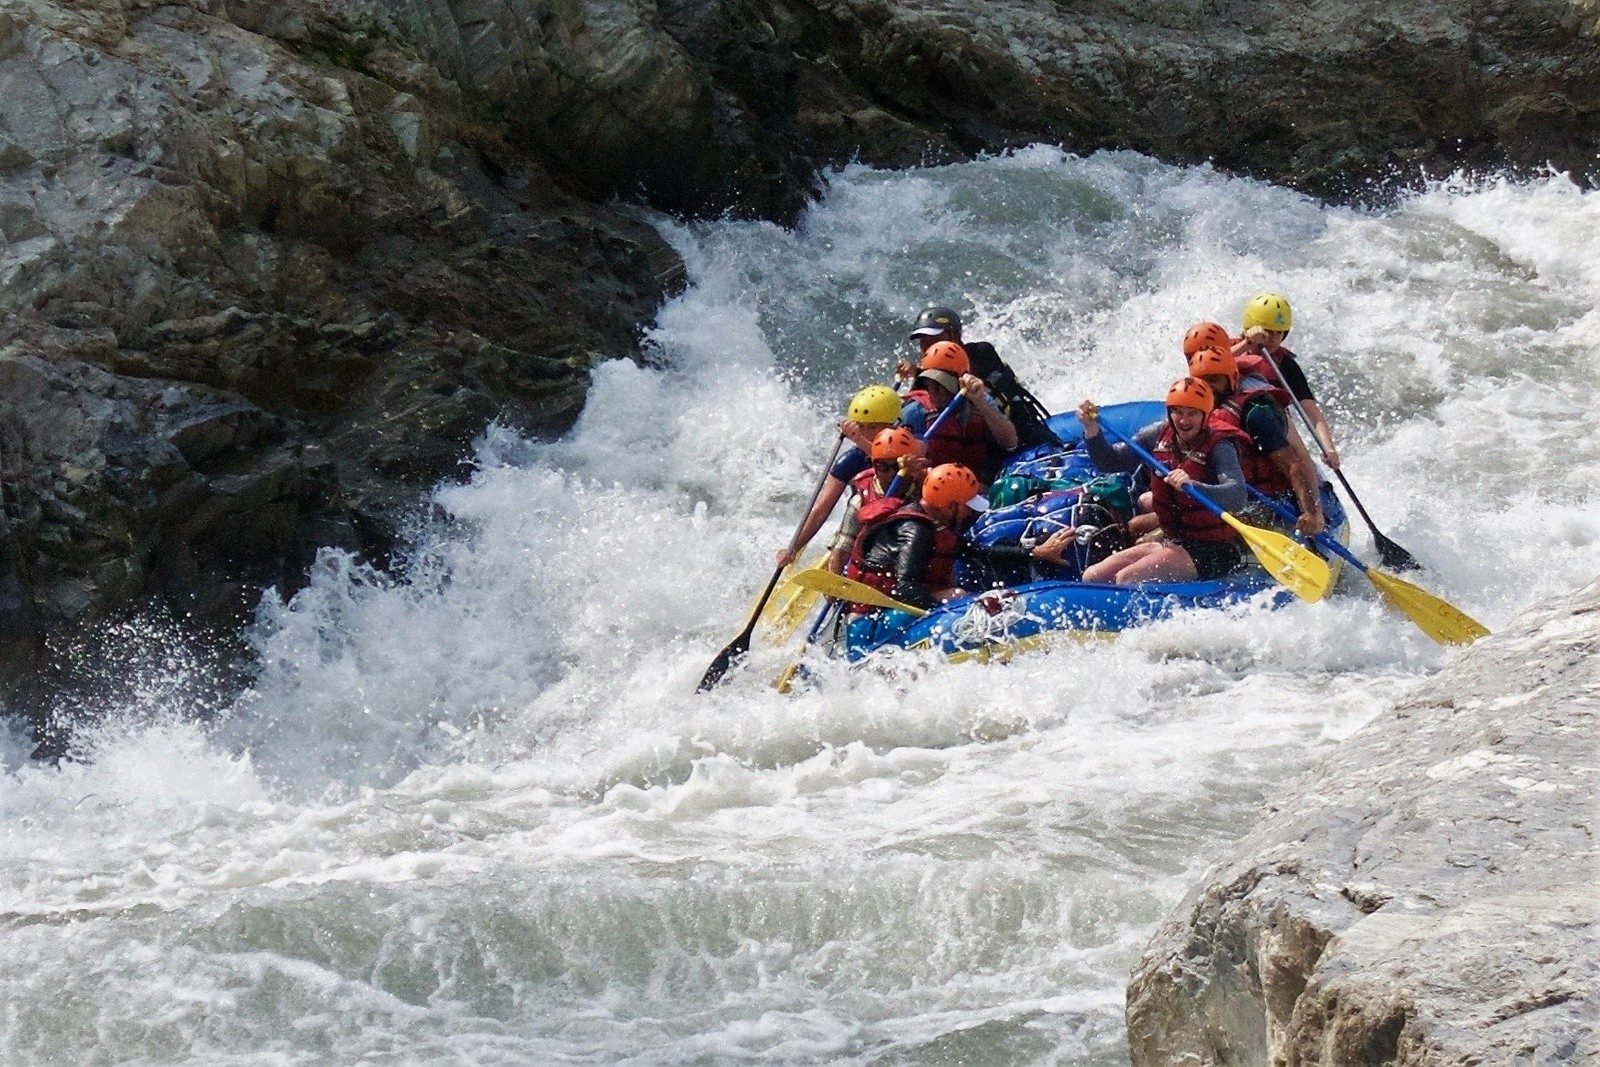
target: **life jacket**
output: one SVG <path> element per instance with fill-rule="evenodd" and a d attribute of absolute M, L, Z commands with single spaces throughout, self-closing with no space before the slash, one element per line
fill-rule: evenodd
<path fill-rule="evenodd" d="M 862 506 L 859 512 L 860 529 L 854 541 L 844 571 L 844 575 L 889 595 L 894 594 L 895 578 L 893 573 L 869 568 L 865 559 L 869 540 L 878 530 L 891 522 L 903 519 L 913 519 L 929 523 L 934 529 L 933 549 L 923 575 L 923 582 L 931 591 L 952 586 L 959 539 L 954 531 L 939 525 L 916 504 L 908 504 L 899 497 L 881 497 Z M 874 605 L 851 603 L 846 608 L 852 614 L 868 614 L 882 609 Z"/>
<path fill-rule="evenodd" d="M 1246 482 L 1268 496 L 1277 496 L 1291 491 L 1292 484 L 1288 476 L 1256 443 L 1244 425 L 1245 413 L 1253 402 L 1269 402 L 1275 404 L 1281 413 L 1292 399 L 1281 387 L 1267 385 L 1265 381 L 1252 376 L 1241 378 L 1241 387 L 1233 392 L 1222 404 L 1215 408 L 1208 418 L 1208 426 L 1220 430 L 1235 440 Z"/>
<path fill-rule="evenodd" d="M 876 470 L 870 467 L 854 477 L 850 483 L 857 495 L 857 511 L 884 496 L 884 490 L 880 486 L 876 476 Z"/>
<path fill-rule="evenodd" d="M 1250 351 L 1239 354 L 1235 358 L 1241 377 L 1241 383 L 1245 378 L 1253 376 L 1274 387 L 1281 386 L 1282 374 L 1279 367 L 1284 361 L 1296 359 L 1295 354 L 1282 345 L 1271 350 L 1271 359 L 1259 352 Z M 1287 391 L 1283 394 L 1288 397 Z"/>
<path fill-rule="evenodd" d="M 1183 490 L 1172 488 L 1163 478 L 1152 477 L 1150 484 L 1153 508 L 1164 533 L 1175 539 L 1200 542 L 1218 542 L 1236 539 L 1239 535 L 1217 515 Z M 1171 470 L 1184 470 L 1194 481 L 1207 482 L 1210 452 L 1222 440 L 1231 440 L 1242 450 L 1241 436 L 1247 436 L 1213 426 L 1208 422 L 1195 443 L 1181 452 L 1177 448 L 1170 422 L 1164 429 L 1151 453 Z"/>
<path fill-rule="evenodd" d="M 992 481 L 1003 463 L 1004 454 L 992 437 L 981 416 L 974 410 L 955 412 L 931 435 L 924 439 L 929 467 L 950 463 L 958 463 L 971 469 L 985 486 Z M 941 410 L 927 391 L 918 389 L 906 394 L 906 400 L 917 402 L 927 414 L 931 423 Z"/>

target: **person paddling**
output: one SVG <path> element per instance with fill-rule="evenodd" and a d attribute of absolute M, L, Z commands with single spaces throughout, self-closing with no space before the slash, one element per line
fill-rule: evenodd
<path fill-rule="evenodd" d="M 930 470 L 923 481 L 920 500 L 910 504 L 889 496 L 878 502 L 887 513 L 879 516 L 862 511 L 862 526 L 852 546 L 845 574 L 910 606 L 926 610 L 943 601 L 965 594 L 955 583 L 954 572 L 960 532 L 978 512 L 988 507 L 979 482 L 974 472 L 959 464 L 943 464 Z M 863 616 L 881 610 L 871 605 L 851 604 L 850 613 Z"/>
<path fill-rule="evenodd" d="M 861 526 L 860 517 L 864 508 L 869 515 L 873 513 L 872 505 L 884 499 L 898 477 L 901 483 L 894 487 L 896 499 L 908 503 L 918 501 L 923 480 L 928 470 L 922 443 L 904 426 L 894 426 L 881 431 L 873 440 L 869 452 L 872 465 L 853 480 L 851 486 L 855 491 L 854 501 L 841 523 L 833 544 L 828 570 L 842 574 Z"/>
<path fill-rule="evenodd" d="M 990 397 L 986 382 L 972 374 L 966 350 L 956 342 L 942 341 L 930 344 L 921 356 L 918 372 L 900 414 L 900 421 L 919 438 L 925 438 L 927 457 L 931 466 L 957 462 L 977 475 L 984 487 L 994 479 L 1008 454 L 1018 447 L 1017 430 Z M 926 433 L 933 420 L 959 395 L 964 398 L 964 407 L 943 422 L 931 436 Z"/>
<path fill-rule="evenodd" d="M 910 333 L 910 339 L 918 345 L 920 357 L 931 345 L 946 341 L 960 344 L 967 353 L 972 373 L 984 381 L 1001 410 L 1017 431 L 1020 448 L 1027 448 L 1043 444 L 1060 445 L 1061 441 L 1047 424 L 1050 414 L 1038 400 L 1020 381 L 1012 369 L 999 355 L 992 342 L 963 340 L 963 322 L 955 310 L 943 306 L 929 306 L 919 314 Z M 903 380 L 914 376 L 913 363 L 902 361 L 896 371 Z"/>
<path fill-rule="evenodd" d="M 853 444 L 831 467 L 813 506 L 803 521 L 792 544 L 778 551 L 774 560 L 779 568 L 791 565 L 824 524 L 853 480 L 872 467 L 869 451 L 873 437 L 900 419 L 902 400 L 892 388 L 884 385 L 871 385 L 860 390 L 853 397 L 839 426 L 839 433 Z"/>
<path fill-rule="evenodd" d="M 1290 395 L 1281 388 L 1253 376 L 1242 378 L 1235 358 L 1226 349 L 1203 348 L 1188 357 L 1189 375 L 1206 383 L 1213 393 L 1215 407 L 1208 417 L 1208 424 L 1237 438 L 1245 481 L 1267 496 L 1286 501 L 1292 498 L 1300 513 L 1295 529 L 1309 538 L 1327 528 L 1321 506 L 1317 474 L 1303 442 L 1290 432 L 1286 411 Z"/>
<path fill-rule="evenodd" d="M 1321 449 L 1323 461 L 1333 470 L 1340 471 L 1340 458 L 1329 422 L 1314 395 L 1295 354 L 1283 345 L 1292 325 L 1292 310 L 1288 300 L 1280 294 L 1265 291 L 1246 302 L 1242 318 L 1242 335 L 1231 348 L 1243 374 L 1253 375 L 1273 384 L 1283 383 L 1302 408 Z M 1259 361 L 1271 359 L 1273 366 Z"/>
<path fill-rule="evenodd" d="M 1173 383 L 1166 393 L 1166 419 L 1141 429 L 1133 438 L 1172 471 L 1168 476 L 1151 481 L 1152 503 L 1162 531 L 1159 540 L 1142 542 L 1112 555 L 1084 570 L 1083 581 L 1124 585 L 1153 581 L 1176 581 L 1221 578 L 1236 569 L 1243 559 L 1241 540 L 1231 527 L 1182 490 L 1189 483 L 1226 511 L 1238 510 L 1247 499 L 1239 456 L 1242 433 L 1207 425 L 1216 402 L 1208 385 L 1196 378 L 1186 377 Z M 1126 445 L 1111 445 L 1100 432 L 1097 404 L 1087 399 L 1077 408 L 1086 447 L 1096 465 L 1108 473 L 1133 470 L 1141 462 Z"/>

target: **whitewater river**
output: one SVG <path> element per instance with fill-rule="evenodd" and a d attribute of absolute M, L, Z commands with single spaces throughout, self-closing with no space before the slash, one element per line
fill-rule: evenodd
<path fill-rule="evenodd" d="M 910 352 L 906 323 L 927 302 L 960 306 L 1051 408 L 1151 397 L 1179 373 L 1182 329 L 1207 316 L 1236 327 L 1244 299 L 1270 287 L 1293 300 L 1296 347 L 1342 438 L 1347 473 L 1384 531 L 1433 568 L 1419 581 L 1490 625 L 1599 574 L 1600 198 L 1561 179 L 1443 184 L 1382 212 L 1326 207 L 1281 189 L 1117 153 L 1082 159 L 1039 147 L 1002 159 L 911 172 L 843 171 L 794 232 L 759 223 L 660 224 L 688 262 L 691 284 L 650 330 L 651 365 L 603 364 L 581 424 L 552 444 L 489 428 L 472 481 L 440 488 L 403 573 L 383 577 L 328 554 L 310 587 L 286 604 L 269 597 L 253 634 L 262 667 L 255 689 L 227 708 L 204 706 L 205 655 L 176 644 L 118 667 L 101 728 L 78 737 L 78 762 L 31 766 L 10 738 L 0 786 L 0 1061 L 112 1062 L 1121 1062 L 1125 975 L 1155 926 L 1295 775 L 1451 657 L 1349 580 L 1346 596 L 1320 605 L 1198 614 L 1099 643 L 1064 645 L 1004 667 L 901 661 L 892 675 L 824 670 L 820 689 L 784 698 L 767 684 L 786 658 L 770 648 L 709 696 L 692 692 L 711 657 L 735 635 L 808 497 L 847 397 Z"/>

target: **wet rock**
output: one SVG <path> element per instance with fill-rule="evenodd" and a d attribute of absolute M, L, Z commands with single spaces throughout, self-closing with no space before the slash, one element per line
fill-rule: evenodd
<path fill-rule="evenodd" d="M 581 409 L 593 361 L 636 352 L 639 326 L 679 280 L 681 264 L 654 230 L 623 210 L 580 199 L 471 106 L 448 77 L 421 61 L 377 3 L 316 0 L 289 5 L 226 0 L 154 5 L 130 0 L 0 3 L 0 440 L 5 441 L 6 551 L 8 658 L 25 662 L 48 638 L 148 604 L 222 625 L 238 623 L 265 585 L 294 589 L 319 544 L 343 545 L 378 561 L 423 488 L 460 470 L 472 439 L 494 417 L 545 435 L 565 430 Z"/>
<path fill-rule="evenodd" d="M 1152 941 L 1127 989 L 1129 1042 L 1136 1063 L 1584 1063 L 1600 1056 L 1600 848 L 1594 836 L 1600 780 L 1600 582 L 1561 604 L 1526 614 L 1502 632 L 1470 648 L 1414 695 L 1341 745 L 1237 847 L 1235 857 L 1214 868 Z"/>
<path fill-rule="evenodd" d="M 1129 147 L 1180 163 L 1205 161 L 1324 195 L 1362 198 L 1388 185 L 1465 167 L 1556 165 L 1593 178 L 1600 141 L 1600 49 L 1593 0 L 1545 0 L 1513 5 L 1449 0 L 1281 9 L 1235 0 L 1128 4 L 1119 0 L 1064 6 L 1051 0 L 642 0 L 605 4 L 573 0 L 413 0 L 389 5 L 399 30 L 454 77 L 477 106 L 507 123 L 511 136 L 598 191 L 643 194 L 671 210 L 699 212 L 724 208 L 782 219 L 804 205 L 816 166 L 854 160 L 897 167 L 1045 140 L 1080 150 Z"/>

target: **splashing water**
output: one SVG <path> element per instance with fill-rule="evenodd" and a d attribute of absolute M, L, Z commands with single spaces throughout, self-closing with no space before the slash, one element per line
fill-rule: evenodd
<path fill-rule="evenodd" d="M 1362 581 L 1324 604 L 1198 613 L 1099 642 L 1063 644 L 1007 665 L 936 665 L 904 653 L 881 673 L 823 666 L 817 688 L 784 698 L 766 684 L 788 656 L 770 648 L 708 696 L 692 694 L 704 666 L 735 632 L 804 506 L 847 396 L 907 355 L 906 323 L 927 302 L 956 304 L 1052 409 L 1154 396 L 1179 372 L 1181 331 L 1203 317 L 1235 326 L 1245 298 L 1270 287 L 1294 301 L 1294 343 L 1340 435 L 1347 474 L 1384 531 L 1431 566 L 1420 583 L 1495 627 L 1521 607 L 1574 588 L 1600 571 L 1600 511 L 1591 482 L 1600 442 L 1585 423 L 1600 381 L 1600 199 L 1565 180 L 1445 182 L 1382 212 L 1327 207 L 1277 188 L 1120 153 L 1081 158 L 1038 147 L 1002 158 L 909 172 L 845 169 L 794 232 L 759 223 L 660 224 L 690 266 L 691 288 L 660 310 L 650 366 L 601 365 L 584 418 L 566 439 L 541 445 L 489 427 L 475 478 L 435 494 L 448 519 L 422 532 L 398 576 L 326 552 L 309 587 L 287 604 L 268 599 L 252 636 L 261 669 L 253 689 L 209 725 L 159 683 L 105 712 L 73 763 L 33 766 L 4 738 L 1 976 L 9 993 L 0 1059 L 262 1062 L 379 1059 L 539 1062 L 582 1060 L 1120 1061 L 1123 982 L 1137 951 L 1191 880 L 1249 827 L 1263 800 L 1450 656 L 1375 602 Z"/>

